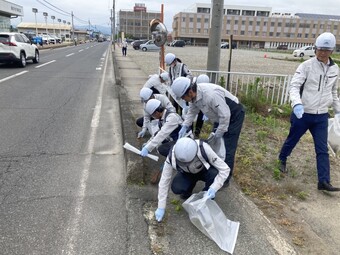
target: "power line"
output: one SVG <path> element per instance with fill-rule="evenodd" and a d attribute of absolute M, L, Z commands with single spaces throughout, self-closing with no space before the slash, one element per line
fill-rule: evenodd
<path fill-rule="evenodd" d="M 46 7 L 51 10 L 60 14 L 64 16 L 72 16 L 70 14 L 64 11 L 63 12 L 65 13 L 62 13 L 54 9 L 53 9 L 39 0 L 36 1 L 38 2 Z"/>

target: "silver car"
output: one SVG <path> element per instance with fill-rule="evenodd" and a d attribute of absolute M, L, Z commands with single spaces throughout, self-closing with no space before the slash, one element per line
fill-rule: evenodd
<path fill-rule="evenodd" d="M 161 48 L 156 45 L 155 45 L 153 40 L 150 40 L 144 44 L 142 44 L 139 46 L 141 50 L 145 52 L 148 51 L 157 51 L 161 49 Z"/>

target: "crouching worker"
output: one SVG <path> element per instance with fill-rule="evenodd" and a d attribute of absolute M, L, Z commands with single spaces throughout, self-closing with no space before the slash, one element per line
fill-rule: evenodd
<path fill-rule="evenodd" d="M 168 192 L 170 185 L 173 193 L 180 195 L 184 199 L 188 198 L 191 194 L 197 182 L 202 181 L 206 183 L 202 191 L 208 191 L 206 195 L 208 198 L 213 199 L 217 191 L 222 187 L 230 172 L 230 168 L 228 166 L 212 149 L 209 145 L 201 140 L 194 140 L 187 137 L 179 139 L 172 149 L 170 150 L 164 165 L 159 185 L 158 194 L 158 208 L 155 212 L 156 221 L 161 221 L 164 217 Z M 173 170 L 178 170 L 176 175 L 171 183 Z"/>
<path fill-rule="evenodd" d="M 150 99 L 147 103 L 145 107 L 145 111 L 151 116 L 155 119 L 159 119 L 159 126 L 160 130 L 153 136 L 150 139 L 143 147 L 141 151 L 140 155 L 144 157 L 148 155 L 152 150 L 158 146 L 158 153 L 166 157 L 170 149 L 178 138 L 178 133 L 181 127 L 181 123 L 183 122 L 182 118 L 175 112 L 170 111 L 162 106 L 160 101 L 156 99 Z"/>
<path fill-rule="evenodd" d="M 143 129 L 138 133 L 137 138 L 141 138 L 145 135 L 147 130 L 149 129 L 149 133 L 152 134 L 151 130 L 150 123 L 153 119 L 150 114 L 149 114 L 145 111 L 146 103 L 151 99 L 156 99 L 160 101 L 162 107 L 167 109 L 168 111 L 175 112 L 176 110 L 169 100 L 165 95 L 159 94 L 154 94 L 153 90 L 145 87 L 140 90 L 140 96 L 141 100 L 144 104 L 144 112 L 143 117 L 141 117 L 136 120 L 136 124 Z"/>

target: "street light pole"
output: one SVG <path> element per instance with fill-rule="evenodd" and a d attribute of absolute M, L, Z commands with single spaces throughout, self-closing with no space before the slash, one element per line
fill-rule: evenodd
<path fill-rule="evenodd" d="M 61 29 L 60 25 L 61 19 L 56 20 L 59 22 L 59 35 L 61 39 Z"/>
<path fill-rule="evenodd" d="M 38 9 L 36 8 L 32 8 L 32 11 L 35 15 L 35 22 L 36 32 L 36 36 L 38 36 L 37 20 L 36 14 L 38 11 Z"/>
<path fill-rule="evenodd" d="M 55 16 L 51 16 L 51 18 L 53 21 L 53 26 L 54 36 L 55 34 L 55 28 L 54 24 Z"/>
<path fill-rule="evenodd" d="M 63 20 L 64 28 L 64 39 L 66 42 L 66 29 L 65 28 L 66 20 Z"/>
<path fill-rule="evenodd" d="M 45 17 L 46 31 L 46 34 L 48 34 L 47 23 L 47 19 L 48 13 L 47 12 L 43 12 L 43 16 Z"/>

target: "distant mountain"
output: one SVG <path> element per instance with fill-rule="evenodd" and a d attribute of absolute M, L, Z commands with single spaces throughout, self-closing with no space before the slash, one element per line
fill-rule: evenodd
<path fill-rule="evenodd" d="M 92 25 L 91 30 L 97 31 L 95 32 L 100 32 L 106 35 L 111 35 L 111 27 L 99 26 L 99 25 L 97 26 L 93 26 Z M 89 28 L 89 26 L 81 26 L 75 25 L 75 29 L 84 30 L 88 30 Z"/>

